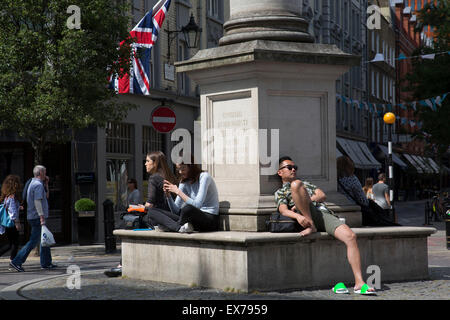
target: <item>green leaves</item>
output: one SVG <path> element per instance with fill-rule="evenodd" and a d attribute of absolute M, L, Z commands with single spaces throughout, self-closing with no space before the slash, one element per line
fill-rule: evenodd
<path fill-rule="evenodd" d="M 428 99 L 426 98 L 437 96 L 450 91 L 450 78 L 447 71 L 450 70 L 450 54 L 441 54 L 436 56 L 434 60 L 418 59 L 413 62 L 413 71 L 407 76 L 408 86 L 404 89 L 414 92 L 414 96 L 417 100 Z M 423 124 L 421 131 L 416 135 L 420 137 L 427 137 L 428 142 L 427 146 L 435 152 L 441 157 L 447 150 L 450 144 L 450 126 L 448 126 L 448 119 L 450 119 L 450 99 L 447 97 L 441 106 L 437 106 L 437 110 L 434 111 L 427 107 L 419 107 L 417 113 Z M 423 9 L 419 12 L 419 26 L 433 26 L 434 37 L 433 46 L 419 48 L 413 55 L 429 54 L 429 53 L 450 51 L 450 6 L 448 1 L 439 1 L 437 5 L 430 3 L 425 5 Z"/>
<path fill-rule="evenodd" d="M 121 1 L 99 0 L 3 0 L 0 17 L 0 129 L 8 128 L 33 141 L 53 141 L 66 136 L 61 134 L 66 128 L 79 129 L 91 125 L 100 125 L 110 121 L 120 120 L 133 105 L 118 102 L 114 92 L 107 88 L 107 78 L 110 72 L 117 73 L 129 73 L 130 48 L 126 46 L 119 49 L 119 42 L 129 37 L 127 7 Z M 69 29 L 66 24 L 69 16 L 67 9 L 71 4 L 80 7 L 81 29 Z"/>

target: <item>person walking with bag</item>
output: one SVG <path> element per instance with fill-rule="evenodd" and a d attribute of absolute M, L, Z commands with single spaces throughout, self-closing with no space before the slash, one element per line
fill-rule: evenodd
<path fill-rule="evenodd" d="M 49 247 L 45 247 L 40 245 L 41 231 L 41 227 L 45 224 L 49 211 L 47 197 L 48 199 L 48 183 L 49 179 L 46 175 L 46 168 L 41 165 L 34 166 L 33 173 L 34 177 L 29 185 L 27 193 L 27 220 L 31 227 L 31 233 L 29 241 L 25 245 L 18 253 L 16 257 L 10 262 L 10 267 L 19 272 L 24 272 L 22 265 L 26 260 L 30 252 L 39 244 L 40 246 L 40 264 L 42 269 L 53 269 L 58 267 L 52 263 L 51 251 Z"/>
<path fill-rule="evenodd" d="M 15 224 L 9 227 L 0 225 L 0 235 L 5 233 L 8 240 L 8 246 L 1 249 L 0 252 L 0 256 L 1 256 L 11 249 L 10 256 L 10 260 L 13 260 L 16 256 L 18 251 L 19 245 L 19 233 L 22 229 L 19 218 L 20 202 L 20 195 L 19 191 L 20 187 L 20 177 L 16 175 L 8 175 L 3 182 L 1 189 L 0 202 L 4 205 L 6 212 L 9 216 L 10 220 Z"/>

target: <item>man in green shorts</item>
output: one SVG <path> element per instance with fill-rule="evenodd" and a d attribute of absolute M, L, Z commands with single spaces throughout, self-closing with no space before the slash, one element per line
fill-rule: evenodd
<path fill-rule="evenodd" d="M 290 157 L 282 157 L 279 161 L 279 168 L 277 172 L 281 179 L 282 183 L 282 187 L 275 192 L 275 200 L 280 213 L 297 221 L 304 229 L 300 232 L 300 236 L 305 236 L 318 231 L 325 231 L 345 244 L 347 248 L 347 257 L 355 278 L 355 283 L 354 292 L 364 291 L 365 294 L 376 293 L 373 288 L 367 287 L 362 277 L 360 255 L 355 233 L 345 224 L 340 221 L 323 203 L 327 197 L 321 189 L 306 181 L 301 181 L 296 177 L 297 167 Z M 361 289 L 365 284 L 365 289 Z"/>

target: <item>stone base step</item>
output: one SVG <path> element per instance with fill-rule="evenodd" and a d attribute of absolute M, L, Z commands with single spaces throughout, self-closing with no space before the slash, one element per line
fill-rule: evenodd
<path fill-rule="evenodd" d="M 231 288 L 246 292 L 309 288 L 313 287 L 331 287 L 338 282 L 345 282 L 348 286 L 355 281 L 347 257 L 345 244 L 324 233 L 318 233 L 302 238 L 296 233 L 283 233 L 222 231 L 218 232 L 183 234 L 168 232 L 116 230 L 113 232 L 122 239 L 122 253 L 123 275 L 130 278 L 208 287 L 222 289 Z M 427 237 L 436 232 L 436 228 L 420 227 L 379 227 L 377 228 L 352 228 L 358 238 L 358 244 L 361 255 L 362 272 L 366 280 L 378 266 L 381 281 L 398 281 L 428 279 L 428 262 Z"/>

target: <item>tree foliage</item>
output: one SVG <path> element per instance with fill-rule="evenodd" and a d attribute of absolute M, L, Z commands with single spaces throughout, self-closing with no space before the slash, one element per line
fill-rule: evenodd
<path fill-rule="evenodd" d="M 407 77 L 409 85 L 408 90 L 413 90 L 415 99 L 422 100 L 441 95 L 450 91 L 450 79 L 449 75 L 450 65 L 450 55 L 446 53 L 436 55 L 434 60 L 424 59 L 416 59 L 413 63 L 413 68 L 411 73 Z M 450 144 L 450 126 L 448 125 L 450 117 L 450 95 L 444 101 L 441 106 L 437 105 L 435 111 L 427 107 L 419 106 L 416 112 L 423 124 L 421 129 L 417 136 L 427 140 L 429 148 L 441 159 L 444 154 L 448 149 Z M 423 46 L 417 49 L 414 55 L 446 52 L 450 51 L 450 6 L 448 1 L 438 1 L 437 4 L 429 3 L 425 5 L 418 15 L 418 26 L 417 31 L 421 31 L 423 27 L 428 25 L 433 28 L 434 37 L 432 47 Z"/>
<path fill-rule="evenodd" d="M 113 90 L 107 89 L 107 79 L 110 72 L 121 74 L 129 72 L 131 39 L 127 39 L 129 28 L 127 10 L 124 1 L 96 0 L 3 0 L 0 10 L 0 128 L 13 130 L 31 142 L 37 154 L 34 160 L 39 161 L 45 145 L 49 142 L 61 142 L 69 140 L 71 129 L 80 129 L 92 125 L 104 126 L 108 121 L 116 121 L 124 117 L 132 105 L 119 102 Z M 81 29 L 69 28 L 68 21 L 73 13 L 67 10 L 71 4 L 80 7 L 80 15 Z M 125 39 L 127 43 L 119 49 L 119 42 Z"/>

